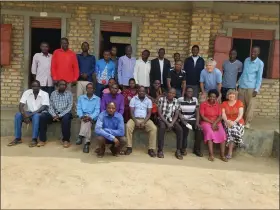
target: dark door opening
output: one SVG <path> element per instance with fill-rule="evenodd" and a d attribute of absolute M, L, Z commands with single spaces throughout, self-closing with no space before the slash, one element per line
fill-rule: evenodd
<path fill-rule="evenodd" d="M 268 74 L 269 65 L 268 67 L 269 56 L 271 41 L 267 40 L 258 40 L 244 39 L 240 39 L 234 38 L 233 41 L 233 48 L 237 50 L 237 59 L 244 63 L 245 59 L 250 56 L 251 52 L 253 46 L 259 46 L 260 48 L 260 53 L 259 57 L 264 63 L 263 78 L 266 78 Z"/>
<path fill-rule="evenodd" d="M 112 46 L 116 46 L 117 48 L 117 56 L 120 57 L 124 55 L 125 53 L 125 47 L 129 44 L 127 43 L 113 43 L 111 42 L 111 38 L 112 36 L 117 37 L 131 37 L 131 33 L 117 32 L 115 32 L 101 31 L 100 42 L 100 48 L 99 57 L 102 58 L 103 58 L 103 51 L 111 49 Z"/>
<path fill-rule="evenodd" d="M 245 60 L 249 55 L 250 57 L 251 40 L 249 39 L 233 39 L 233 50 L 234 48 L 237 52 L 237 59 L 241 61 L 243 64 Z"/>
<path fill-rule="evenodd" d="M 39 53 L 40 51 L 40 44 L 41 42 L 45 42 L 49 43 L 50 49 L 50 53 L 52 54 L 54 50 L 60 48 L 61 30 L 62 29 L 43 28 L 31 28 L 31 51 L 30 68 L 31 70 L 32 61 L 34 54 Z M 30 70 L 29 77 L 29 86 L 31 85 L 32 77 L 31 71 Z"/>

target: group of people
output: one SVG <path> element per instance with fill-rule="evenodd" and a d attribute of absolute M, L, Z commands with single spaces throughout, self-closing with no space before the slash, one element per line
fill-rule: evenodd
<path fill-rule="evenodd" d="M 53 55 L 49 54 L 49 46 L 46 42 L 41 44 L 41 52 L 34 55 L 31 71 L 34 76 L 31 89 L 24 92 L 20 100 L 19 111 L 15 116 L 15 139 L 8 145 L 12 146 L 22 143 L 21 136 L 21 126 L 23 121 L 28 124 L 32 121 L 32 138 L 29 147 L 44 146 L 46 142 L 47 125 L 54 122 L 61 122 L 62 138 L 62 143 L 65 148 L 70 147 L 70 136 L 73 105 L 76 103 L 76 113 L 81 122 L 80 131 L 76 142 L 77 146 L 83 144 L 83 152 L 88 153 L 92 136 L 93 125 L 95 124 L 95 137 L 98 147 L 95 151 L 99 157 L 104 157 L 106 143 L 111 145 L 110 149 L 113 155 L 130 155 L 132 151 L 134 129 L 141 129 L 147 132 L 149 137 L 148 154 L 153 157 L 163 158 L 165 131 L 173 130 L 176 135 L 176 148 L 175 157 L 181 160 L 187 153 L 188 134 L 190 130 L 195 130 L 195 139 L 193 153 L 202 158 L 200 136 L 203 135 L 204 141 L 208 145 L 210 162 L 214 160 L 213 143 L 220 143 L 220 158 L 224 161 L 231 159 L 234 146 L 241 147 L 245 146 L 242 138 L 244 134 L 244 127 L 249 128 L 252 120 L 255 98 L 260 89 L 262 79 L 263 63 L 258 57 L 260 51 L 260 47 L 253 47 L 251 56 L 247 58 L 243 64 L 237 58 L 237 53 L 234 49 L 229 52 L 229 60 L 224 61 L 222 71 L 216 68 L 216 61 L 210 58 L 205 62 L 203 58 L 199 56 L 199 48 L 196 44 L 192 48 L 192 55 L 182 62 L 179 53 L 174 53 L 174 64 L 164 57 L 166 51 L 162 48 L 158 50 L 158 58 L 149 61 L 150 52 L 146 50 L 142 51 L 142 56 L 137 61 L 132 55 L 132 48 L 129 44 L 125 49 L 125 55 L 118 59 L 116 46 L 104 51 L 103 58 L 97 61 L 94 56 L 89 54 L 89 44 L 84 42 L 81 47 L 82 53 L 77 55 L 68 48 L 69 44 L 67 38 L 61 38 L 61 48 L 54 51 Z M 70 89 L 72 83 L 76 83 L 77 89 L 77 102 L 73 102 L 73 95 Z M 228 147 L 227 155 L 225 154 L 226 146 Z"/>

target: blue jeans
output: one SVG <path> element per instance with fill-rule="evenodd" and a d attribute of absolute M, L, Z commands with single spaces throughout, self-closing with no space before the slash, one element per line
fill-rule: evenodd
<path fill-rule="evenodd" d="M 22 133 L 21 129 L 22 127 L 23 117 L 21 113 L 19 112 L 17 112 L 15 116 L 14 123 L 14 128 L 15 138 L 20 139 L 21 139 Z M 32 139 L 37 139 L 38 137 L 39 131 L 39 127 L 40 115 L 36 113 L 30 119 L 32 122 Z M 26 112 L 27 114 L 31 114 L 31 112 Z"/>
<path fill-rule="evenodd" d="M 103 89 L 105 89 L 106 85 L 101 84 L 97 82 L 96 84 L 96 88 L 95 95 L 101 98 Z"/>

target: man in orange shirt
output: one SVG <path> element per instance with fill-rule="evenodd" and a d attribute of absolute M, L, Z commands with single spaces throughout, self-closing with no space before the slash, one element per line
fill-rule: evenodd
<path fill-rule="evenodd" d="M 79 76 L 79 70 L 78 63 L 76 55 L 73 51 L 68 48 L 69 44 L 68 39 L 66 38 L 61 38 L 61 49 L 59 49 L 55 50 L 52 57 L 51 68 L 51 75 L 53 80 L 55 84 L 60 80 L 64 80 L 69 84 L 68 88 L 70 88 L 72 82 L 76 82 Z"/>

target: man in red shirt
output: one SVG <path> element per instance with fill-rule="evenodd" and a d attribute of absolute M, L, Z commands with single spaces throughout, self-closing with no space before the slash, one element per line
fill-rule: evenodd
<path fill-rule="evenodd" d="M 69 43 L 67 38 L 61 38 L 61 49 L 59 49 L 55 50 L 52 57 L 51 68 L 51 75 L 54 82 L 55 83 L 60 80 L 64 80 L 68 83 L 71 84 L 72 82 L 76 82 L 79 76 L 79 70 L 78 63 L 76 55 L 73 51 L 68 48 Z"/>

